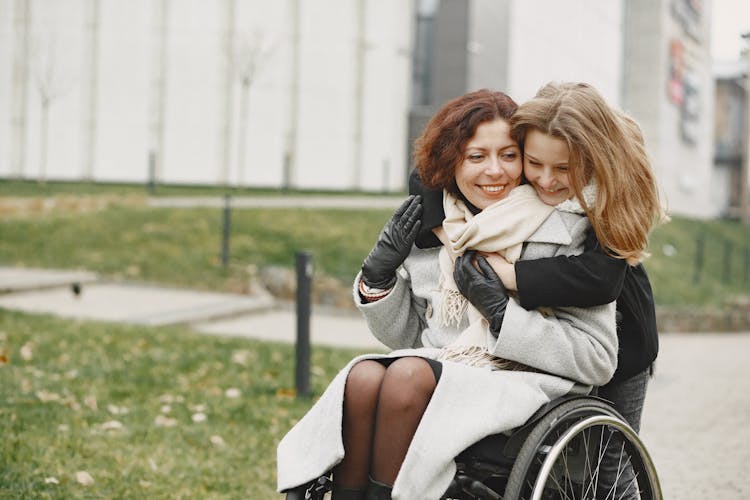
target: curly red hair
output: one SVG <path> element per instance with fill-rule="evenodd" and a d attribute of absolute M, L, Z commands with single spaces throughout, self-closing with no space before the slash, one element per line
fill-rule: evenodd
<path fill-rule="evenodd" d="M 455 177 L 455 172 L 463 157 L 465 146 L 474 135 L 480 124 L 498 119 L 509 121 L 518 106 L 513 99 L 503 92 L 482 89 L 462 95 L 445 103 L 429 121 L 420 137 L 416 139 L 414 146 L 414 161 L 422 183 L 429 189 L 446 189 L 454 194 L 458 193 Z"/>

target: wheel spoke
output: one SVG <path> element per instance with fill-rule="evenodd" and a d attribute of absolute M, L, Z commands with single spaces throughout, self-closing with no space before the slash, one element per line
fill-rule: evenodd
<path fill-rule="evenodd" d="M 610 408 L 598 401 L 572 401 L 563 404 L 546 415 L 536 426 L 522 449 L 511 473 L 506 490 L 506 498 L 597 500 L 629 500 L 633 494 L 641 494 L 644 500 L 662 500 L 660 486 L 652 461 L 636 433 Z"/>

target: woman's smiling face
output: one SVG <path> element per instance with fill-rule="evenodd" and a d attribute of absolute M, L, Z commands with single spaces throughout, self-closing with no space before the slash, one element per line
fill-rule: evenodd
<path fill-rule="evenodd" d="M 554 206 L 574 196 L 574 191 L 571 186 L 571 182 L 568 170 L 569 166 L 569 149 L 565 141 L 556 137 L 546 134 L 536 129 L 529 129 L 526 133 L 524 141 L 524 165 L 523 169 L 525 177 L 535 189 L 539 197 L 544 203 Z"/>
<path fill-rule="evenodd" d="M 478 126 L 474 135 L 466 144 L 462 161 L 456 169 L 455 175 L 458 188 L 470 203 L 481 210 L 506 197 L 509 191 L 520 184 L 523 167 L 519 145 L 510 137 L 510 128 L 508 122 L 502 119 L 498 119 L 482 123 Z"/>

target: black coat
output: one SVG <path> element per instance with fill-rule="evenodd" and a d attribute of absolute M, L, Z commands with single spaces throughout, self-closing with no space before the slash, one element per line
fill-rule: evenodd
<path fill-rule="evenodd" d="M 658 337 L 652 289 L 646 272 L 642 264 L 630 266 L 623 260 L 606 255 L 600 248 L 594 232 L 590 231 L 584 253 L 577 256 L 521 261 L 515 263 L 516 278 L 520 302 L 524 308 L 531 309 L 543 306 L 572 306 L 587 307 L 617 300 L 618 323 L 617 328 L 619 344 L 618 366 L 612 381 L 621 381 L 645 370 L 653 363 L 658 353 Z"/>

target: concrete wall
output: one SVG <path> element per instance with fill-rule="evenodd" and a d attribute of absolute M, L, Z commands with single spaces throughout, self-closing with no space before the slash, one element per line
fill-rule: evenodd
<path fill-rule="evenodd" d="M 628 20 L 624 109 L 631 113 L 641 124 L 664 199 L 671 213 L 697 217 L 713 217 L 721 213 L 721 207 L 712 200 L 713 182 L 722 182 L 720 176 L 713 176 L 713 125 L 714 93 L 710 54 L 710 1 L 702 2 L 702 13 L 686 18 L 687 0 L 633 0 L 628 2 Z"/>
<path fill-rule="evenodd" d="M 619 103 L 621 96 L 623 41 L 622 33 L 624 18 L 623 1 L 569 0 L 564 2 L 541 0 L 512 0 L 509 13 L 512 20 L 509 25 L 509 57 L 507 75 L 507 91 L 519 102 L 532 97 L 541 86 L 550 81 L 585 81 L 595 86 L 610 102 Z"/>
<path fill-rule="evenodd" d="M 221 1 L 175 0 L 0 0 L 0 177 L 64 179 L 92 178 L 99 181 L 145 182 L 149 175 L 149 153 L 154 152 L 157 177 L 166 183 L 227 183 L 252 186 L 381 190 L 402 188 L 410 85 L 411 0 L 329 0 L 303 1 L 225 0 Z M 259 47 L 262 51 L 251 86 L 242 87 L 240 69 Z M 43 110 L 40 78 L 56 93 L 47 110 L 47 148 L 44 144 Z M 30 5 L 29 37 L 33 50 L 23 52 L 23 8 Z M 25 67 L 32 76 L 21 78 Z"/>
<path fill-rule="evenodd" d="M 508 84 L 509 54 L 509 28 L 511 24 L 509 0 L 475 0 L 470 4 L 469 23 L 469 35 L 466 48 L 468 63 L 467 90 L 473 90 L 481 88 L 489 88 L 503 90 L 507 89 Z"/>

